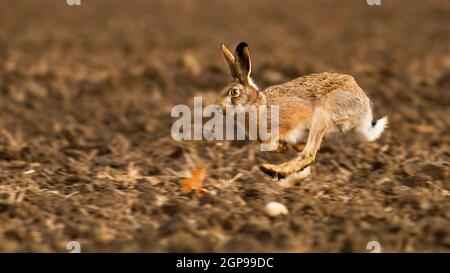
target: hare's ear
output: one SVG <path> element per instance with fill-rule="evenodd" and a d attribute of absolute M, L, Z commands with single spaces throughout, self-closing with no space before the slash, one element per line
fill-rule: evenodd
<path fill-rule="evenodd" d="M 221 47 L 224 59 L 228 66 L 231 74 L 233 78 L 237 78 L 235 59 L 235 58 L 231 52 L 226 48 L 226 47 L 222 42 Z"/>
<path fill-rule="evenodd" d="M 236 71 L 237 77 L 241 83 L 245 85 L 249 85 L 250 81 L 251 65 L 249 49 L 249 48 L 247 44 L 248 43 L 242 42 L 236 47 Z"/>

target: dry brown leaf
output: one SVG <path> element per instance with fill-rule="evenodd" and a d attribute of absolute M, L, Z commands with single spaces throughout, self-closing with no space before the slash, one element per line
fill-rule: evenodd
<path fill-rule="evenodd" d="M 204 167 L 199 165 L 193 170 L 190 178 L 185 178 L 182 182 L 182 188 L 183 192 L 189 193 L 193 191 L 195 191 L 198 196 L 202 196 L 206 191 L 207 190 L 202 187 L 203 183 L 206 176 L 205 173 L 205 169 Z"/>

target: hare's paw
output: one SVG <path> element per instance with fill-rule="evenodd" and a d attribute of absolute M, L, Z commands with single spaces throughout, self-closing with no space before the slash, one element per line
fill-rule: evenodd
<path fill-rule="evenodd" d="M 299 172 L 310 166 L 314 161 L 314 157 L 310 156 L 308 156 L 300 155 L 300 156 L 292 160 L 282 164 L 278 165 L 280 169 L 282 169 L 284 173 L 289 174 L 291 174 Z"/>
<path fill-rule="evenodd" d="M 293 186 L 298 183 L 307 179 L 312 176 L 311 167 L 306 167 L 306 168 L 300 171 L 289 175 L 285 178 L 278 181 L 278 184 L 283 187 L 289 187 Z"/>
<path fill-rule="evenodd" d="M 261 171 L 267 175 L 278 179 L 282 179 L 286 177 L 288 174 L 284 172 L 282 168 L 281 169 L 279 165 L 267 164 L 263 164 L 259 167 Z"/>
<path fill-rule="evenodd" d="M 289 175 L 299 172 L 310 166 L 314 161 L 314 157 L 307 157 L 302 155 L 292 160 L 278 165 L 268 164 L 263 164 L 260 166 L 260 170 L 269 176 L 281 179 L 285 178 Z"/>

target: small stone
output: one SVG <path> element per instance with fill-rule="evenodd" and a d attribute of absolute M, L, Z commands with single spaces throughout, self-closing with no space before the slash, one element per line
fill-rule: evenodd
<path fill-rule="evenodd" d="M 275 217 L 281 215 L 286 215 L 288 214 L 288 210 L 285 205 L 282 204 L 278 202 L 269 202 L 265 207 L 265 213 L 268 215 L 272 217 Z"/>

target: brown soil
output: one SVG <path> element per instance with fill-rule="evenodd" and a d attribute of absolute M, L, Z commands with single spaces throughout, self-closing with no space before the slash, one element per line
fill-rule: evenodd
<path fill-rule="evenodd" d="M 0 1 L 0 251 L 66 252 L 66 242 L 74 240 L 80 242 L 82 251 L 196 251 L 367 252 L 366 243 L 379 240 L 383 251 L 450 251 L 449 107 L 450 103 L 450 3 L 446 1 L 383 1 L 381 6 L 368 6 L 365 1 L 276 1 L 270 0 L 234 1 L 93 1 L 81 0 L 82 6 L 72 7 L 61 1 Z M 376 116 L 389 115 L 391 127 L 375 143 L 360 143 L 350 138 L 339 138 L 327 141 L 318 155 L 313 177 L 287 189 L 261 173 L 256 166 L 264 162 L 280 162 L 294 156 L 263 153 L 248 142 L 207 143 L 201 142 L 177 143 L 170 137 L 170 110 L 176 103 L 193 104 L 193 95 L 202 95 L 206 103 L 211 102 L 229 78 L 219 50 L 220 41 L 233 48 L 242 39 L 251 45 L 254 79 L 263 87 L 314 72 L 332 71 L 353 74 L 372 99 Z M 205 188 L 209 191 L 202 197 L 182 193 L 180 180 L 199 163 L 206 167 Z M 268 218 L 262 209 L 269 201 L 280 201 L 290 210 L 287 216 Z"/>

